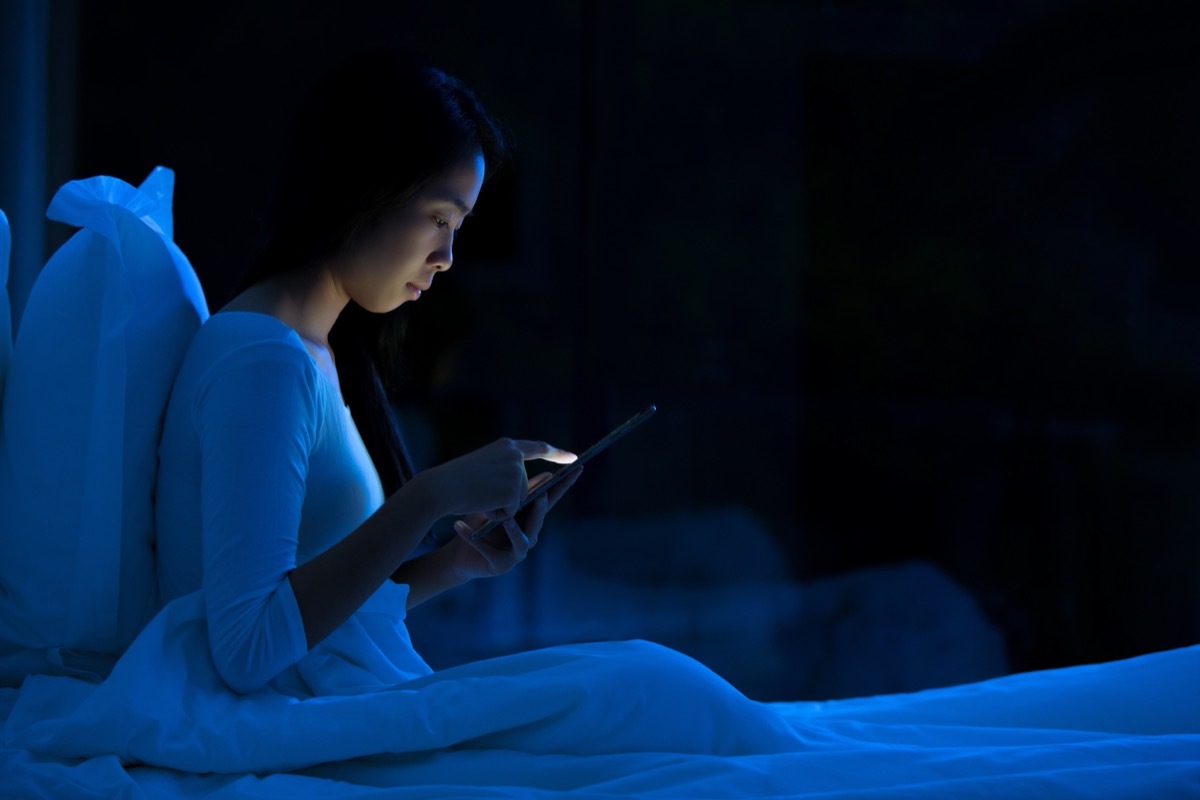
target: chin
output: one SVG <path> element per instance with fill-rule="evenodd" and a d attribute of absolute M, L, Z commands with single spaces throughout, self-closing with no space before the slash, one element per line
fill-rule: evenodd
<path fill-rule="evenodd" d="M 356 301 L 360 307 L 369 313 L 376 314 L 385 314 L 394 311 L 402 305 L 410 300 L 406 297 L 395 297 L 384 300 L 379 298 L 373 298 L 371 303 Z"/>

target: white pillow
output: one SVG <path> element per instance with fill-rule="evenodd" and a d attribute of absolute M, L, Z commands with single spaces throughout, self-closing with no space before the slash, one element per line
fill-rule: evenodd
<path fill-rule="evenodd" d="M 187 259 L 172 240 L 173 172 L 159 167 L 137 189 L 117 179 L 105 176 L 67 183 L 52 200 L 46 216 L 81 228 L 45 265 L 30 294 L 13 349 L 4 400 L 0 455 L 0 662 L 17 653 L 46 658 L 48 671 L 92 663 L 94 654 L 120 654 L 159 606 L 154 565 L 153 496 L 159 436 L 169 392 L 190 340 L 208 314 L 201 287 Z"/>

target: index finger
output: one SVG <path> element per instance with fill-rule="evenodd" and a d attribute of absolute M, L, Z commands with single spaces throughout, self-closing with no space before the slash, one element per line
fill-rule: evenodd
<path fill-rule="evenodd" d="M 577 455 L 569 451 L 563 450 L 544 442 L 531 440 L 517 440 L 513 443 L 522 454 L 524 461 L 539 459 L 561 464 L 571 464 L 577 459 Z"/>

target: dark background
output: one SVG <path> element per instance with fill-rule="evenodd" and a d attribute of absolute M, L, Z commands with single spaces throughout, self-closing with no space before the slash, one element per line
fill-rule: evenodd
<path fill-rule="evenodd" d="M 89 0 L 52 6 L 52 178 L 113 174 L 136 184 L 158 163 L 176 170 L 176 239 L 196 267 L 214 310 L 253 255 L 282 130 L 306 83 L 344 56 L 383 45 L 413 46 L 478 90 L 518 145 L 512 166 L 489 183 L 457 249 L 455 266 L 414 309 L 409 410 L 417 453 L 432 462 L 507 434 L 580 448 L 650 401 L 660 416 L 592 466 L 561 514 L 632 517 L 737 503 L 752 510 L 780 541 L 799 580 L 918 557 L 933 561 L 966 587 L 1007 637 L 1014 669 L 1106 659 L 1195 642 L 1200 624 L 1200 499 L 1200 366 L 1200 280 L 1196 268 L 1200 63 L 1182 3 L 942 0 L 899 2 L 632 2 L 296 2 Z"/>

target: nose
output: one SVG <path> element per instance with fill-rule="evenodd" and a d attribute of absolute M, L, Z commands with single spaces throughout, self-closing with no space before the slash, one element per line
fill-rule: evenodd
<path fill-rule="evenodd" d="M 428 264 L 438 271 L 444 271 L 451 268 L 453 261 L 453 233 L 445 239 L 435 250 L 431 252 L 427 260 Z"/>

